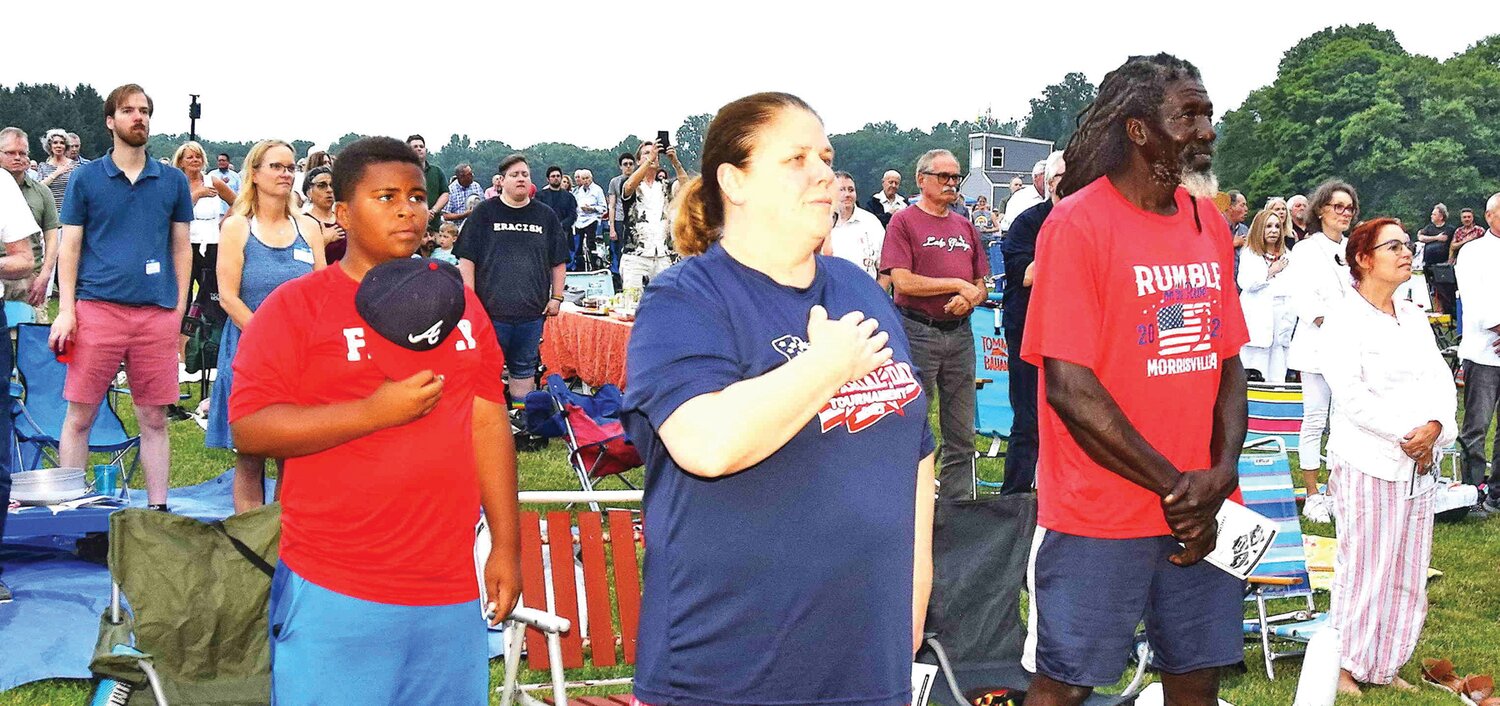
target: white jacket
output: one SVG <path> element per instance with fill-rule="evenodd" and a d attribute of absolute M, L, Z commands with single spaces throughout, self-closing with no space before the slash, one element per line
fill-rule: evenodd
<path fill-rule="evenodd" d="M 1465 244 L 1460 251 L 1455 267 L 1459 289 L 1463 298 L 1463 329 L 1459 352 L 1460 358 L 1488 366 L 1500 366 L 1500 354 L 1496 353 L 1494 346 L 1500 335 L 1490 329 L 1500 324 L 1500 235 L 1493 227 L 1482 236 Z"/>
<path fill-rule="evenodd" d="M 1313 320 L 1323 317 L 1347 297 L 1358 296 L 1353 289 L 1348 267 L 1344 260 L 1345 241 L 1336 242 L 1321 233 L 1310 234 L 1292 250 L 1290 264 L 1282 276 L 1290 279 L 1291 306 L 1299 318 L 1288 353 L 1287 367 L 1304 372 L 1321 373 L 1321 360 L 1319 356 L 1319 343 L 1324 337 Z"/>
<path fill-rule="evenodd" d="M 1396 317 L 1385 314 L 1356 293 L 1325 312 L 1320 349 L 1322 373 L 1330 387 L 1332 404 L 1327 451 L 1361 472 L 1386 481 L 1409 480 L 1415 463 L 1398 446 L 1407 433 L 1432 420 L 1442 425 L 1433 455 L 1456 438 L 1456 390 L 1452 376 L 1436 345 L 1425 312 L 1411 302 L 1395 299 Z"/>
<path fill-rule="evenodd" d="M 1274 276 L 1269 276 L 1269 265 L 1263 257 L 1257 254 L 1246 245 L 1240 249 L 1237 283 L 1241 290 L 1240 300 L 1249 334 L 1249 346 L 1264 348 L 1272 345 L 1275 324 L 1289 304 L 1288 298 L 1291 293 L 1289 272 L 1290 265 Z"/>

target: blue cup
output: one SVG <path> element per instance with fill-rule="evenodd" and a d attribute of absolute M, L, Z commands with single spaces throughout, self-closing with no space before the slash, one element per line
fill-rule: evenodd
<path fill-rule="evenodd" d="M 94 478 L 93 483 L 94 493 L 112 497 L 117 495 L 119 491 L 119 483 L 120 469 L 118 465 L 112 464 L 93 465 Z"/>

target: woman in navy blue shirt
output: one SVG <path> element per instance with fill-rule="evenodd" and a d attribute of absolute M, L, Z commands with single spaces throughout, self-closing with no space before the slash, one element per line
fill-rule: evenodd
<path fill-rule="evenodd" d="M 933 439 L 925 417 L 926 403 L 896 311 L 886 294 L 855 264 L 815 254 L 830 228 L 835 187 L 833 153 L 820 119 L 803 101 L 787 94 L 762 92 L 722 107 L 705 134 L 702 175 L 683 186 L 674 220 L 675 245 L 688 258 L 650 281 L 629 346 L 625 425 L 646 461 L 645 527 L 648 543 L 634 695 L 644 704 L 820 704 L 900 706 L 909 702 L 911 661 L 931 585 Z"/>

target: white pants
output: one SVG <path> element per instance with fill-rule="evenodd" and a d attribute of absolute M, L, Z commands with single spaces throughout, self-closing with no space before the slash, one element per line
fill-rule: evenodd
<path fill-rule="evenodd" d="M 672 264 L 669 256 L 645 256 L 626 254 L 621 258 L 620 272 L 624 289 L 643 288 L 647 280 L 654 277 L 664 271 Z"/>
<path fill-rule="evenodd" d="M 1330 619 L 1339 632 L 1341 664 L 1357 681 L 1388 685 L 1411 657 L 1423 627 L 1428 607 L 1426 586 L 1433 534 L 1433 509 L 1435 493 L 1429 491 L 1411 499 L 1409 481 L 1389 482 L 1359 472 L 1336 457 L 1330 459 L 1330 489 L 1339 526 L 1339 538 L 1331 596 Z"/>
<path fill-rule="evenodd" d="M 1328 424 L 1331 392 L 1323 376 L 1317 373 L 1301 372 L 1304 411 L 1298 445 L 1299 465 L 1302 470 L 1317 470 L 1321 467 L 1322 447 L 1322 438 Z"/>

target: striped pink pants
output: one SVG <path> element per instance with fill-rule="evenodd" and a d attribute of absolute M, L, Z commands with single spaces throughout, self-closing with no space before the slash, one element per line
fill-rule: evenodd
<path fill-rule="evenodd" d="M 1330 491 L 1339 535 L 1330 611 L 1332 624 L 1340 631 L 1341 665 L 1360 683 L 1389 684 L 1412 655 L 1427 615 L 1426 573 L 1431 556 L 1434 493 L 1429 492 L 1408 500 L 1408 481 L 1383 481 L 1355 470 L 1336 458 L 1330 458 Z"/>

